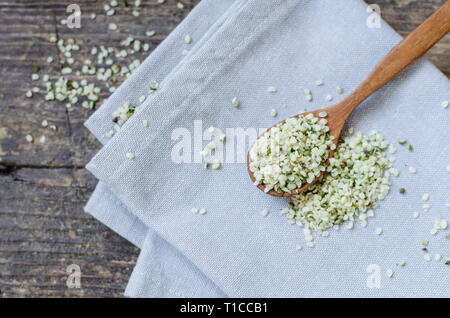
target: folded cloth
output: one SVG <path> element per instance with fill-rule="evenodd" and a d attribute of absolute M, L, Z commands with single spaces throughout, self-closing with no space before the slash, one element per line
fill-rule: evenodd
<path fill-rule="evenodd" d="M 200 297 L 204 298 L 215 297 L 226 297 L 226 295 L 207 277 L 173 247 L 152 231 L 149 231 L 148 237 L 145 241 L 135 267 L 129 281 L 125 292 L 125 296 L 132 297 L 177 297 L 182 298 L 191 297 Z"/>
<path fill-rule="evenodd" d="M 245 151 L 232 155 L 229 148 L 221 170 L 206 170 L 198 163 L 189 163 L 198 154 L 198 128 L 194 132 L 195 121 L 202 120 L 203 128 L 213 125 L 222 129 L 233 127 L 261 128 L 271 126 L 276 120 L 269 116 L 270 108 L 277 108 L 280 119 L 298 113 L 308 106 L 301 89 L 310 87 L 315 97 L 312 109 L 327 105 L 325 97 L 340 84 L 348 94 L 362 81 L 376 64 L 401 38 L 383 22 L 380 29 L 367 27 L 366 5 L 358 0 L 332 0 L 310 1 L 266 0 L 262 6 L 259 0 L 249 0 L 197 51 L 170 75 L 151 100 L 156 107 L 144 107 L 131 117 L 124 128 L 88 163 L 88 169 L 108 186 L 129 209 L 136 216 L 188 259 L 228 296 L 305 296 L 309 297 L 326 296 L 433 296 L 448 297 L 448 268 L 441 262 L 425 263 L 419 244 L 425 238 L 432 240 L 433 253 L 444 253 L 446 244 L 442 236 L 430 238 L 434 217 L 438 212 L 448 217 L 448 210 L 444 210 L 450 184 L 445 168 L 449 161 L 449 113 L 438 105 L 447 98 L 450 90 L 448 79 L 429 63 L 422 59 L 362 104 L 351 117 L 352 125 L 364 131 L 378 129 L 391 140 L 406 138 L 414 145 L 414 152 L 400 149 L 397 155 L 401 175 L 394 182 L 392 192 L 377 210 L 378 217 L 365 228 L 358 228 L 342 233 L 332 230 L 330 238 L 318 238 L 315 249 L 294 250 L 303 233 L 298 227 L 289 225 L 284 217 L 273 212 L 287 206 L 288 200 L 264 195 L 250 181 L 246 172 Z M 394 268 L 397 274 L 392 278 L 382 275 L 380 288 L 369 288 L 367 271 L 374 264 L 383 270 Z M 423 192 L 431 193 L 432 210 L 419 221 L 412 218 L 412 212 L 421 206 L 420 197 Z M 205 207 L 209 211 L 206 215 L 191 214 L 191 207 Z M 158 119 L 150 130 L 142 125 L 142 120 Z M 406 173 L 405 163 L 417 167 L 417 175 Z M 236 110 L 230 102 L 236 95 L 242 106 Z M 180 137 L 183 143 L 183 163 L 179 163 Z M 264 219 L 259 212 L 265 207 L 272 212 Z M 397 195 L 400 187 L 408 188 L 407 196 Z M 324 80 L 325 86 L 312 87 L 316 79 Z M 375 236 L 375 227 L 383 227 L 383 235 Z M 404 258 L 408 265 L 397 269 L 396 265 Z M 227 132 L 227 146 L 236 141 Z M 277 93 L 266 92 L 268 86 L 276 86 Z M 126 153 L 135 154 L 135 160 L 127 159 Z"/>
<path fill-rule="evenodd" d="M 112 129 L 112 113 L 120 106 L 127 101 L 136 102 L 142 94 L 148 94 L 150 85 L 156 80 L 163 82 L 168 73 L 181 61 L 183 56 L 181 53 L 184 42 L 184 38 L 188 33 L 194 40 L 194 44 L 189 45 L 191 53 L 196 51 L 223 22 L 233 12 L 233 8 L 243 1 L 239 0 L 220 1 L 216 0 L 203 0 L 169 36 L 145 61 L 133 74 L 102 106 L 86 123 L 87 128 L 103 143 L 108 142 L 107 132 Z M 137 246 L 141 248 L 148 233 L 148 239 L 147 245 L 156 247 L 146 253 L 154 259 L 152 268 L 146 267 L 145 274 L 155 271 L 161 276 L 165 276 L 165 284 L 168 285 L 168 279 L 173 278 L 172 285 L 177 285 L 177 280 L 182 279 L 184 283 L 190 282 L 191 286 L 183 290 L 178 289 L 177 294 L 165 293 L 175 289 L 159 289 L 160 282 L 155 288 L 150 284 L 146 285 L 147 294 L 141 292 L 138 296 L 172 297 L 183 295 L 182 297 L 196 297 L 192 292 L 192 286 L 201 285 L 206 278 L 199 272 L 195 278 L 195 267 L 185 260 L 177 263 L 177 256 L 174 249 L 167 246 L 167 242 L 160 239 L 155 239 L 155 235 L 135 216 L 128 212 L 126 208 L 103 183 L 99 183 L 84 210 L 89 213 L 122 236 Z M 171 259 L 171 266 L 175 266 L 179 271 L 177 276 L 170 276 L 165 273 L 164 258 Z M 183 277 L 183 273 L 190 274 L 190 278 Z M 185 266 L 188 270 L 183 270 Z"/>

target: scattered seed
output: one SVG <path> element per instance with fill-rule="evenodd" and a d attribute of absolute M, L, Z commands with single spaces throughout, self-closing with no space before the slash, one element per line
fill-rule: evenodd
<path fill-rule="evenodd" d="M 271 86 L 267 88 L 267 91 L 271 93 L 273 93 L 277 92 L 277 89 L 275 87 Z"/>
<path fill-rule="evenodd" d="M 399 172 L 398 170 L 394 168 L 391 168 L 388 170 L 389 172 L 390 173 L 396 177 L 399 176 Z"/>
<path fill-rule="evenodd" d="M 185 35 L 184 41 L 185 39 L 185 43 L 190 44 L 192 41 L 192 37 L 189 35 Z"/>
<path fill-rule="evenodd" d="M 187 56 L 189 53 L 189 51 L 185 49 L 182 50 L 182 55 Z"/>
<path fill-rule="evenodd" d="M 315 84 L 318 86 L 322 86 L 324 84 L 322 80 L 316 80 Z"/>
<path fill-rule="evenodd" d="M 126 157 L 131 160 L 135 159 L 135 155 L 133 153 L 129 152 L 127 154 L 126 152 Z"/>
<path fill-rule="evenodd" d="M 377 235 L 381 235 L 383 231 L 382 228 L 378 227 L 377 227 L 375 231 L 375 232 Z"/>
<path fill-rule="evenodd" d="M 142 120 L 143 125 L 144 127 L 148 127 L 148 121 L 146 120 Z"/>
<path fill-rule="evenodd" d="M 424 260 L 428 262 L 431 261 L 431 258 L 429 254 L 425 254 L 424 256 Z"/>
<path fill-rule="evenodd" d="M 417 219 L 419 216 L 420 215 L 419 212 L 414 212 L 413 214 L 413 218 Z"/>
<path fill-rule="evenodd" d="M 401 139 L 397 142 L 401 145 L 402 145 L 406 143 L 406 139 Z"/>
<path fill-rule="evenodd" d="M 193 214 L 198 214 L 199 210 L 198 208 L 192 208 L 191 211 Z"/>
<path fill-rule="evenodd" d="M 115 133 L 114 130 L 111 130 L 105 134 L 105 137 L 109 138 L 113 138 L 112 137 L 114 134 Z"/>
<path fill-rule="evenodd" d="M 240 104 L 237 98 L 238 97 L 234 97 L 232 100 L 232 104 L 236 107 L 239 107 Z"/>
<path fill-rule="evenodd" d="M 326 99 L 327 101 L 331 101 L 333 98 L 333 96 L 329 94 L 326 96 Z"/>
<path fill-rule="evenodd" d="M 296 249 L 297 251 L 301 251 L 302 250 L 302 246 L 300 245 L 296 245 Z"/>
<path fill-rule="evenodd" d="M 319 117 L 324 118 L 328 116 L 327 112 L 320 112 L 319 115 Z"/>
<path fill-rule="evenodd" d="M 212 167 L 214 170 L 220 169 L 221 165 L 220 161 L 217 159 L 216 158 L 213 162 Z"/>
<path fill-rule="evenodd" d="M 449 102 L 450 101 L 446 100 L 442 102 L 441 105 L 445 110 L 449 105 Z"/>
<path fill-rule="evenodd" d="M 343 89 L 339 86 L 337 86 L 336 91 L 338 94 L 342 94 L 343 93 Z"/>
<path fill-rule="evenodd" d="M 201 208 L 199 211 L 200 214 L 203 215 L 207 213 L 207 210 L 205 208 Z"/>
<path fill-rule="evenodd" d="M 277 115 L 277 111 L 274 109 L 272 109 L 270 113 L 272 117 L 276 117 Z"/>
<path fill-rule="evenodd" d="M 117 24 L 113 23 L 109 23 L 108 28 L 110 30 L 114 30 L 112 31 L 117 30 L 118 26 L 117 28 Z"/>
<path fill-rule="evenodd" d="M 151 37 L 153 37 L 156 33 L 156 31 L 152 30 L 148 30 L 150 31 L 146 31 L 146 36 Z"/>
<path fill-rule="evenodd" d="M 41 143 L 45 143 L 46 141 L 46 136 L 44 135 L 42 136 L 41 136 L 39 140 L 40 142 Z"/>
<path fill-rule="evenodd" d="M 428 201 L 429 199 L 429 194 L 428 193 L 424 193 L 422 196 L 422 201 Z"/>
<path fill-rule="evenodd" d="M 261 212 L 261 215 L 265 217 L 266 216 L 269 214 L 269 210 L 267 208 L 265 209 Z"/>
<path fill-rule="evenodd" d="M 34 139 L 32 135 L 29 134 L 25 136 L 25 137 L 28 143 L 29 141 L 29 143 L 33 142 Z"/>
<path fill-rule="evenodd" d="M 155 81 L 154 80 L 153 84 L 150 85 L 150 90 L 152 91 L 156 91 L 158 89 L 159 85 L 159 83 Z"/>
<path fill-rule="evenodd" d="M 386 272 L 386 274 L 390 279 L 392 277 L 394 273 L 392 269 L 388 269 Z"/>
<path fill-rule="evenodd" d="M 145 101 L 146 97 L 147 96 L 143 95 L 139 98 L 140 103 L 143 103 Z"/>
<path fill-rule="evenodd" d="M 409 172 L 413 174 L 415 174 L 417 171 L 415 167 L 410 166 L 409 168 Z"/>

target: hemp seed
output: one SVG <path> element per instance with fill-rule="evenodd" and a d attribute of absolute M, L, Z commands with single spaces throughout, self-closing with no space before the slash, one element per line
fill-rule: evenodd
<path fill-rule="evenodd" d="M 232 100 L 232 104 L 236 107 L 239 107 L 240 104 L 237 98 L 238 97 L 234 97 Z"/>
<path fill-rule="evenodd" d="M 32 135 L 29 134 L 25 136 L 25 137 L 27 141 L 27 142 L 32 143 L 34 139 Z"/>

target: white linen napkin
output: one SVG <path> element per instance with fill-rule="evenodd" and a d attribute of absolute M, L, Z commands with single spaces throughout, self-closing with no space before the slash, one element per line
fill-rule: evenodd
<path fill-rule="evenodd" d="M 414 153 L 401 148 L 397 154 L 401 175 L 394 183 L 392 192 L 376 212 L 378 217 L 365 229 L 359 228 L 343 233 L 331 230 L 331 238 L 317 238 L 317 247 L 299 252 L 294 249 L 301 239 L 302 231 L 276 212 L 287 205 L 287 200 L 269 197 L 258 190 L 249 181 L 245 163 L 225 163 L 222 170 L 215 171 L 203 169 L 201 164 L 186 163 L 178 164 L 173 161 L 172 150 L 179 141 L 170 138 L 180 132 L 192 136 L 194 121 L 203 120 L 203 128 L 213 125 L 224 130 L 228 127 L 267 127 L 277 121 L 269 116 L 270 108 L 277 108 L 280 119 L 301 112 L 306 105 L 310 109 L 326 106 L 325 96 L 341 84 L 347 94 L 358 85 L 375 65 L 401 38 L 384 23 L 380 29 L 369 29 L 366 24 L 366 5 L 359 0 L 281 1 L 264 1 L 248 1 L 196 52 L 171 74 L 149 101 L 158 107 L 143 107 L 127 122 L 126 126 L 89 162 L 88 169 L 105 182 L 130 211 L 186 257 L 228 296 L 435 296 L 448 297 L 448 268 L 441 262 L 425 263 L 419 243 L 429 237 L 435 215 L 449 216 L 445 204 L 450 181 L 445 168 L 449 161 L 449 113 L 439 106 L 448 96 L 450 89 L 449 80 L 424 59 L 420 61 L 361 105 L 351 118 L 352 125 L 363 130 L 378 129 L 392 141 L 406 137 L 414 146 Z M 394 266 L 405 258 L 408 265 L 397 270 L 393 280 L 383 276 L 381 288 L 371 289 L 366 285 L 368 265 L 376 264 L 384 269 Z M 421 206 L 420 197 L 423 192 L 432 193 L 432 210 L 418 220 L 412 218 L 412 212 Z M 448 241 L 432 237 L 434 252 L 448 253 Z M 312 108 L 305 100 L 301 90 L 306 87 L 312 88 L 315 101 Z M 191 207 L 207 207 L 207 215 L 192 215 Z M 408 174 L 404 163 L 418 167 L 417 175 Z M 230 103 L 235 95 L 241 100 L 241 108 L 235 109 Z M 374 234 L 374 226 L 383 227 L 385 233 L 379 237 Z M 267 207 L 272 213 L 265 219 L 258 212 Z M 408 188 L 408 196 L 397 195 L 400 187 Z M 313 87 L 316 79 L 324 80 L 324 87 Z M 268 86 L 276 86 L 278 90 L 274 95 L 267 92 Z M 126 158 L 126 152 L 133 152 L 137 157 L 133 161 Z M 151 130 L 142 125 L 142 119 L 151 121 Z M 195 155 L 199 149 L 194 148 L 191 155 Z"/>
<path fill-rule="evenodd" d="M 158 47 L 120 88 L 115 92 L 85 124 L 88 129 L 103 143 L 107 143 L 110 138 L 106 137 L 107 132 L 112 129 L 112 113 L 125 102 L 130 100 L 136 102 L 143 93 L 149 93 L 149 87 L 156 79 L 163 82 L 168 73 L 183 59 L 182 51 L 183 47 L 189 48 L 190 52 L 195 52 L 222 23 L 241 1 L 229 0 L 225 1 L 213 0 L 205 0 L 195 7 L 189 15 Z M 146 255 L 152 255 L 152 267 L 145 266 L 146 273 L 152 272 L 152 276 L 158 274 L 165 279 L 151 280 L 158 285 L 146 284 L 147 294 L 140 293 L 140 296 L 171 297 L 183 295 L 183 297 L 195 297 L 191 287 L 182 290 L 178 287 L 177 293 L 172 293 L 181 280 L 185 282 L 192 280 L 199 285 L 206 279 L 200 272 L 195 273 L 195 267 L 186 260 L 176 261 L 179 257 L 164 240 L 155 238 L 155 236 L 139 219 L 129 212 L 126 208 L 103 183 L 100 181 L 84 210 L 137 246 L 141 248 L 146 237 L 148 237 L 147 245 L 152 245 L 152 249 L 146 251 Z M 177 267 L 179 275 L 173 276 L 165 274 L 165 268 L 171 266 Z M 193 43 L 184 43 L 184 38 L 187 34 L 193 39 Z M 176 286 L 171 288 L 160 288 L 162 280 L 166 286 L 171 285 Z M 217 291 L 218 295 L 224 295 Z M 185 277 L 190 275 L 189 280 Z M 170 266 L 164 265 L 170 263 Z"/>

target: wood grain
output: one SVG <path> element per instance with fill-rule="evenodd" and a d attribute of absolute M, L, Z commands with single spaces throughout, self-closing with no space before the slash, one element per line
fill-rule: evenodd
<path fill-rule="evenodd" d="M 83 208 L 96 184 L 96 179 L 83 168 L 101 146 L 82 125 L 92 112 L 77 106 L 67 111 L 61 103 L 44 101 L 40 98 L 27 99 L 23 96 L 31 86 L 32 67 L 37 66 L 54 78 L 59 76 L 58 69 L 45 63 L 48 56 L 57 54 L 56 46 L 48 41 L 50 35 L 57 34 L 62 38 L 73 38 L 84 43 L 86 49 L 81 51 L 77 59 L 89 56 L 87 49 L 91 44 L 119 47 L 119 42 L 129 34 L 139 39 L 146 39 L 145 30 L 154 29 L 158 34 L 150 40 L 151 49 L 155 48 L 188 13 L 199 0 L 182 0 L 185 9 L 177 9 L 175 0 L 168 0 L 162 5 L 153 0 L 142 1 L 141 15 L 135 18 L 128 12 L 120 10 L 113 16 L 106 19 L 103 10 L 104 1 L 84 0 L 73 1 L 53 0 L 0 0 L 0 237 L 0 295 L 4 297 L 121 297 L 140 251 L 129 243 L 83 212 Z M 446 1 L 442 0 L 373 0 L 381 9 L 382 17 L 404 37 Z M 449 77 L 450 74 L 450 38 L 447 34 L 426 56 Z M 70 30 L 58 22 L 66 16 L 65 10 L 67 5 L 74 2 L 80 5 L 83 13 L 82 28 Z M 79 264 L 82 272 L 81 289 L 67 289 L 66 284 L 66 267 L 71 263 Z M 48 140 L 45 144 L 26 142 L 24 136 L 30 133 L 37 138 L 45 134 Z M 42 128 L 41 123 L 44 118 L 58 127 L 57 131 Z M 114 22 L 119 26 L 120 32 L 112 34 L 106 30 L 109 22 Z M 98 13 L 95 22 L 88 19 L 91 12 Z"/>

